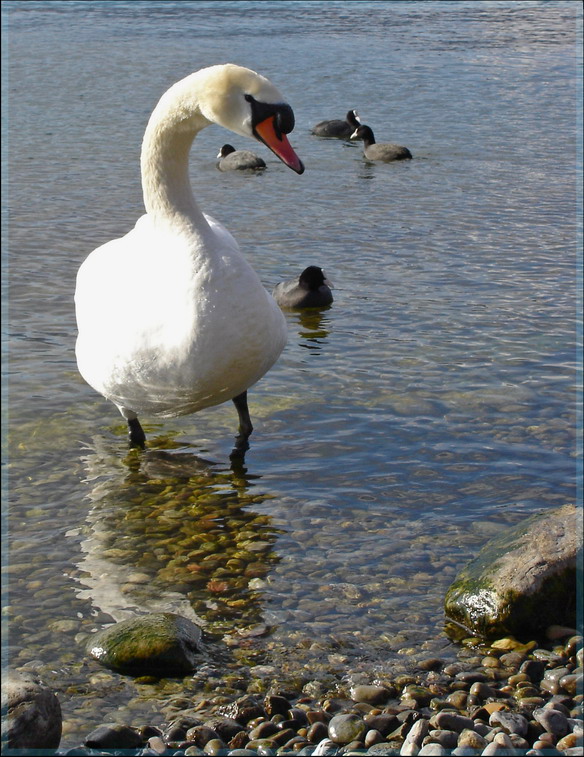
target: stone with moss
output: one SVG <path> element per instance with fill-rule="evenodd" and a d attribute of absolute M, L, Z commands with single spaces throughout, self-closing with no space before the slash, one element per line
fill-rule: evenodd
<path fill-rule="evenodd" d="M 473 633 L 489 639 L 509 635 L 532 638 L 541 634 L 547 626 L 554 624 L 574 626 L 576 621 L 576 596 L 578 556 L 582 550 L 581 515 L 572 504 L 533 515 L 489 542 L 475 559 L 464 568 L 447 591 L 445 599 L 445 611 L 448 618 Z"/>
<path fill-rule="evenodd" d="M 201 650 L 201 629 L 187 618 L 171 613 L 154 613 L 123 621 L 107 627 L 93 635 L 86 646 L 90 656 L 105 666 L 120 673 L 137 676 L 155 676 L 160 677 L 189 675 L 196 667 L 196 656 Z"/>

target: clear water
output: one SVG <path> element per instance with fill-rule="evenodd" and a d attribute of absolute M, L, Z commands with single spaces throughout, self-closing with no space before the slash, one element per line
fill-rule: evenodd
<path fill-rule="evenodd" d="M 194 692 L 201 683 L 164 681 L 150 688 L 101 669 L 83 654 L 84 634 L 143 610 L 173 609 L 202 618 L 210 632 L 206 688 L 223 685 L 221 670 L 244 680 L 320 680 L 331 685 L 391 676 L 425 656 L 453 657 L 456 649 L 444 633 L 443 595 L 458 571 L 492 535 L 534 512 L 578 500 L 577 456 L 579 187 L 581 180 L 581 3 L 572 2 L 91 2 L 5 2 L 4 13 L 5 225 L 5 446 L 5 656 L 13 666 L 34 666 L 59 693 L 66 719 L 64 746 L 76 744 L 95 724 L 116 719 L 137 724 L 162 720 L 169 695 Z M 291 141 L 308 169 L 298 177 L 265 151 L 215 126 L 198 135 L 191 157 L 191 181 L 200 204 L 229 228 L 268 288 L 316 263 L 335 284 L 333 307 L 320 313 L 288 314 L 289 343 L 279 363 L 249 394 L 255 429 L 243 469 L 228 464 L 237 418 L 230 404 L 166 423 L 143 418 L 151 446 L 144 455 L 128 454 L 122 418 L 75 371 L 73 294 L 76 269 L 92 248 L 127 231 L 142 212 L 138 152 L 146 119 L 163 90 L 193 70 L 227 60 L 266 74 L 286 95 L 297 116 Z M 379 166 L 364 163 L 360 145 L 313 138 L 309 127 L 325 118 L 339 118 L 355 107 L 380 140 L 408 145 L 413 161 Z M 214 168 L 217 150 L 225 141 L 261 153 L 269 167 L 262 176 L 223 175 Z M 133 317 L 149 306 L 127 282 Z"/>

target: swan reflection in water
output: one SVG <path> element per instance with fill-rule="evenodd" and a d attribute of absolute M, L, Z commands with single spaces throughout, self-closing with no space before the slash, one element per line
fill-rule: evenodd
<path fill-rule="evenodd" d="M 77 566 L 78 597 L 90 600 L 93 607 L 119 621 L 148 612 L 175 612 L 201 625 L 212 634 L 244 634 L 263 623 L 262 580 L 279 560 L 274 548 L 280 531 L 272 525 L 272 518 L 260 511 L 267 495 L 254 490 L 254 478 L 239 460 L 228 469 L 185 450 L 185 445 L 173 450 L 167 437 L 151 440 L 152 449 L 144 451 L 132 450 L 124 460 L 118 459 L 116 441 L 109 445 L 102 439 L 95 439 L 84 460 L 91 505 L 84 527 L 67 534 L 79 540 L 82 557 Z"/>

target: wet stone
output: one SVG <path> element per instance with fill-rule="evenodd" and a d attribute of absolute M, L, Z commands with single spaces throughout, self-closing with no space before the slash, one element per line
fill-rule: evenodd
<path fill-rule="evenodd" d="M 423 670 L 431 671 L 438 670 L 443 666 L 443 660 L 436 658 L 429 658 L 418 663 L 418 667 Z"/>
<path fill-rule="evenodd" d="M 132 749 L 141 746 L 143 742 L 141 736 L 133 729 L 128 726 L 113 723 L 102 725 L 90 733 L 85 740 L 85 746 L 96 749 Z"/>
<path fill-rule="evenodd" d="M 430 690 L 422 686 L 414 684 L 405 685 L 405 687 L 400 698 L 405 701 L 412 700 L 419 706 L 425 706 L 430 702 L 434 695 Z"/>
<path fill-rule="evenodd" d="M 399 747 L 393 746 L 388 743 L 381 743 L 370 746 L 365 753 L 368 755 L 383 755 L 389 757 L 397 757 L 400 753 Z"/>
<path fill-rule="evenodd" d="M 231 718 L 223 717 L 225 718 L 214 718 L 209 720 L 204 723 L 205 726 L 212 729 L 223 741 L 228 742 L 241 732 L 241 724 Z"/>
<path fill-rule="evenodd" d="M 254 728 L 249 732 L 249 736 L 250 740 L 263 739 L 268 738 L 279 731 L 278 727 L 273 722 L 269 721 L 265 721 Z"/>
<path fill-rule="evenodd" d="M 9 671 L 2 678 L 2 746 L 12 749 L 22 749 L 57 748 L 61 740 L 62 726 L 62 717 L 60 704 L 56 695 L 32 673 Z"/>
<path fill-rule="evenodd" d="M 406 742 L 415 744 L 419 746 L 422 744 L 423 740 L 429 732 L 430 725 L 428 720 L 422 718 L 413 723 L 406 735 Z"/>
<path fill-rule="evenodd" d="M 516 713 L 500 710 L 492 713 L 489 719 L 489 724 L 494 727 L 499 727 L 509 734 L 514 733 L 521 736 L 525 736 L 528 731 L 528 721 L 523 715 Z"/>
<path fill-rule="evenodd" d="M 326 755 L 336 755 L 338 751 L 338 747 L 329 739 L 324 739 L 318 743 L 314 749 L 313 748 L 312 755 L 315 757 L 326 757 Z"/>
<path fill-rule="evenodd" d="M 270 717 L 276 714 L 286 715 L 290 708 L 290 702 L 285 698 L 278 695 L 267 695 L 264 701 L 264 707 L 267 714 Z"/>
<path fill-rule="evenodd" d="M 251 696 L 244 696 L 229 704 L 224 706 L 219 709 L 219 714 L 225 715 L 235 720 L 245 726 L 250 721 L 257 717 L 265 717 L 267 713 L 263 707 Z"/>
<path fill-rule="evenodd" d="M 547 732 L 560 739 L 566 735 L 569 731 L 569 725 L 566 716 L 562 713 L 555 709 L 549 708 L 540 708 L 533 711 L 533 718 L 542 725 Z"/>
<path fill-rule="evenodd" d="M 452 705 L 457 709 L 464 709 L 467 704 L 468 694 L 464 691 L 456 691 L 449 694 L 446 698 L 446 702 Z"/>
<path fill-rule="evenodd" d="M 445 711 L 441 712 L 436 714 L 432 719 L 437 727 L 441 729 L 452 730 L 460 733 L 461 732 L 466 729 L 474 729 L 474 721 L 470 718 L 458 714 Z"/>
<path fill-rule="evenodd" d="M 220 739 L 212 739 L 207 742 L 203 748 L 203 751 L 205 754 L 213 756 L 226 754 L 227 750 L 226 744 Z"/>
<path fill-rule="evenodd" d="M 368 748 L 374 744 L 381 743 L 385 742 L 385 739 L 379 731 L 372 729 L 366 733 L 364 741 L 364 745 Z"/>
<path fill-rule="evenodd" d="M 481 750 L 485 748 L 488 743 L 485 738 L 475 731 L 468 729 L 464 729 L 459 735 L 457 746 L 462 747 L 467 747 L 471 749 Z"/>
<path fill-rule="evenodd" d="M 575 673 L 573 674 L 568 674 L 559 679 L 559 683 L 563 690 L 572 696 L 574 696 L 583 691 L 583 673 Z"/>
<path fill-rule="evenodd" d="M 377 730 L 384 736 L 386 736 L 394 730 L 398 726 L 400 721 L 398 719 L 395 715 L 387 714 L 382 713 L 378 715 L 367 715 L 364 719 L 369 728 Z"/>
<path fill-rule="evenodd" d="M 428 743 L 436 743 L 440 744 L 448 750 L 456 748 L 459 734 L 457 732 L 449 730 L 442 730 L 434 729 L 429 732 L 423 743 L 424 745 Z"/>
<path fill-rule="evenodd" d="M 317 721 L 312 724 L 309 729 L 307 733 L 307 738 L 312 744 L 317 744 L 328 736 L 328 727 L 325 723 Z"/>
<path fill-rule="evenodd" d="M 189 620 L 173 613 L 153 613 L 117 623 L 98 632 L 91 637 L 87 646 L 88 653 L 96 660 L 108 668 L 131 675 L 184 675 L 192 672 L 196 664 L 196 654 L 199 650 L 201 635 L 201 629 Z"/>
<path fill-rule="evenodd" d="M 419 756 L 424 757 L 436 757 L 449 754 L 449 750 L 448 750 L 440 744 L 434 743 L 428 743 L 423 746 L 418 753 Z"/>
<path fill-rule="evenodd" d="M 389 699 L 392 694 L 387 688 L 378 686 L 368 685 L 358 685 L 351 688 L 350 695 L 352 700 L 359 703 L 378 704 L 383 704 Z"/>
<path fill-rule="evenodd" d="M 368 727 L 362 719 L 351 713 L 336 715 L 331 719 L 328 729 L 329 737 L 335 744 L 348 744 L 353 741 L 357 740 L 364 734 Z"/>
<path fill-rule="evenodd" d="M 195 742 L 195 745 L 201 747 L 205 746 L 208 741 L 218 738 L 218 734 L 215 730 L 204 725 L 200 725 L 189 729 L 186 734 L 186 739 Z"/>
<path fill-rule="evenodd" d="M 235 749 L 244 747 L 248 743 L 249 739 L 248 734 L 243 729 L 233 736 L 233 737 L 228 743 L 229 749 Z"/>

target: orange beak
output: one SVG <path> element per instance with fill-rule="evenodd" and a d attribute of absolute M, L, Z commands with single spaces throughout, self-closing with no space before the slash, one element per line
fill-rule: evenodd
<path fill-rule="evenodd" d="M 304 173 L 304 166 L 296 154 L 289 142 L 286 135 L 280 132 L 275 130 L 275 117 L 271 116 L 255 126 L 254 132 L 258 139 L 264 143 L 283 163 L 299 174 Z"/>

